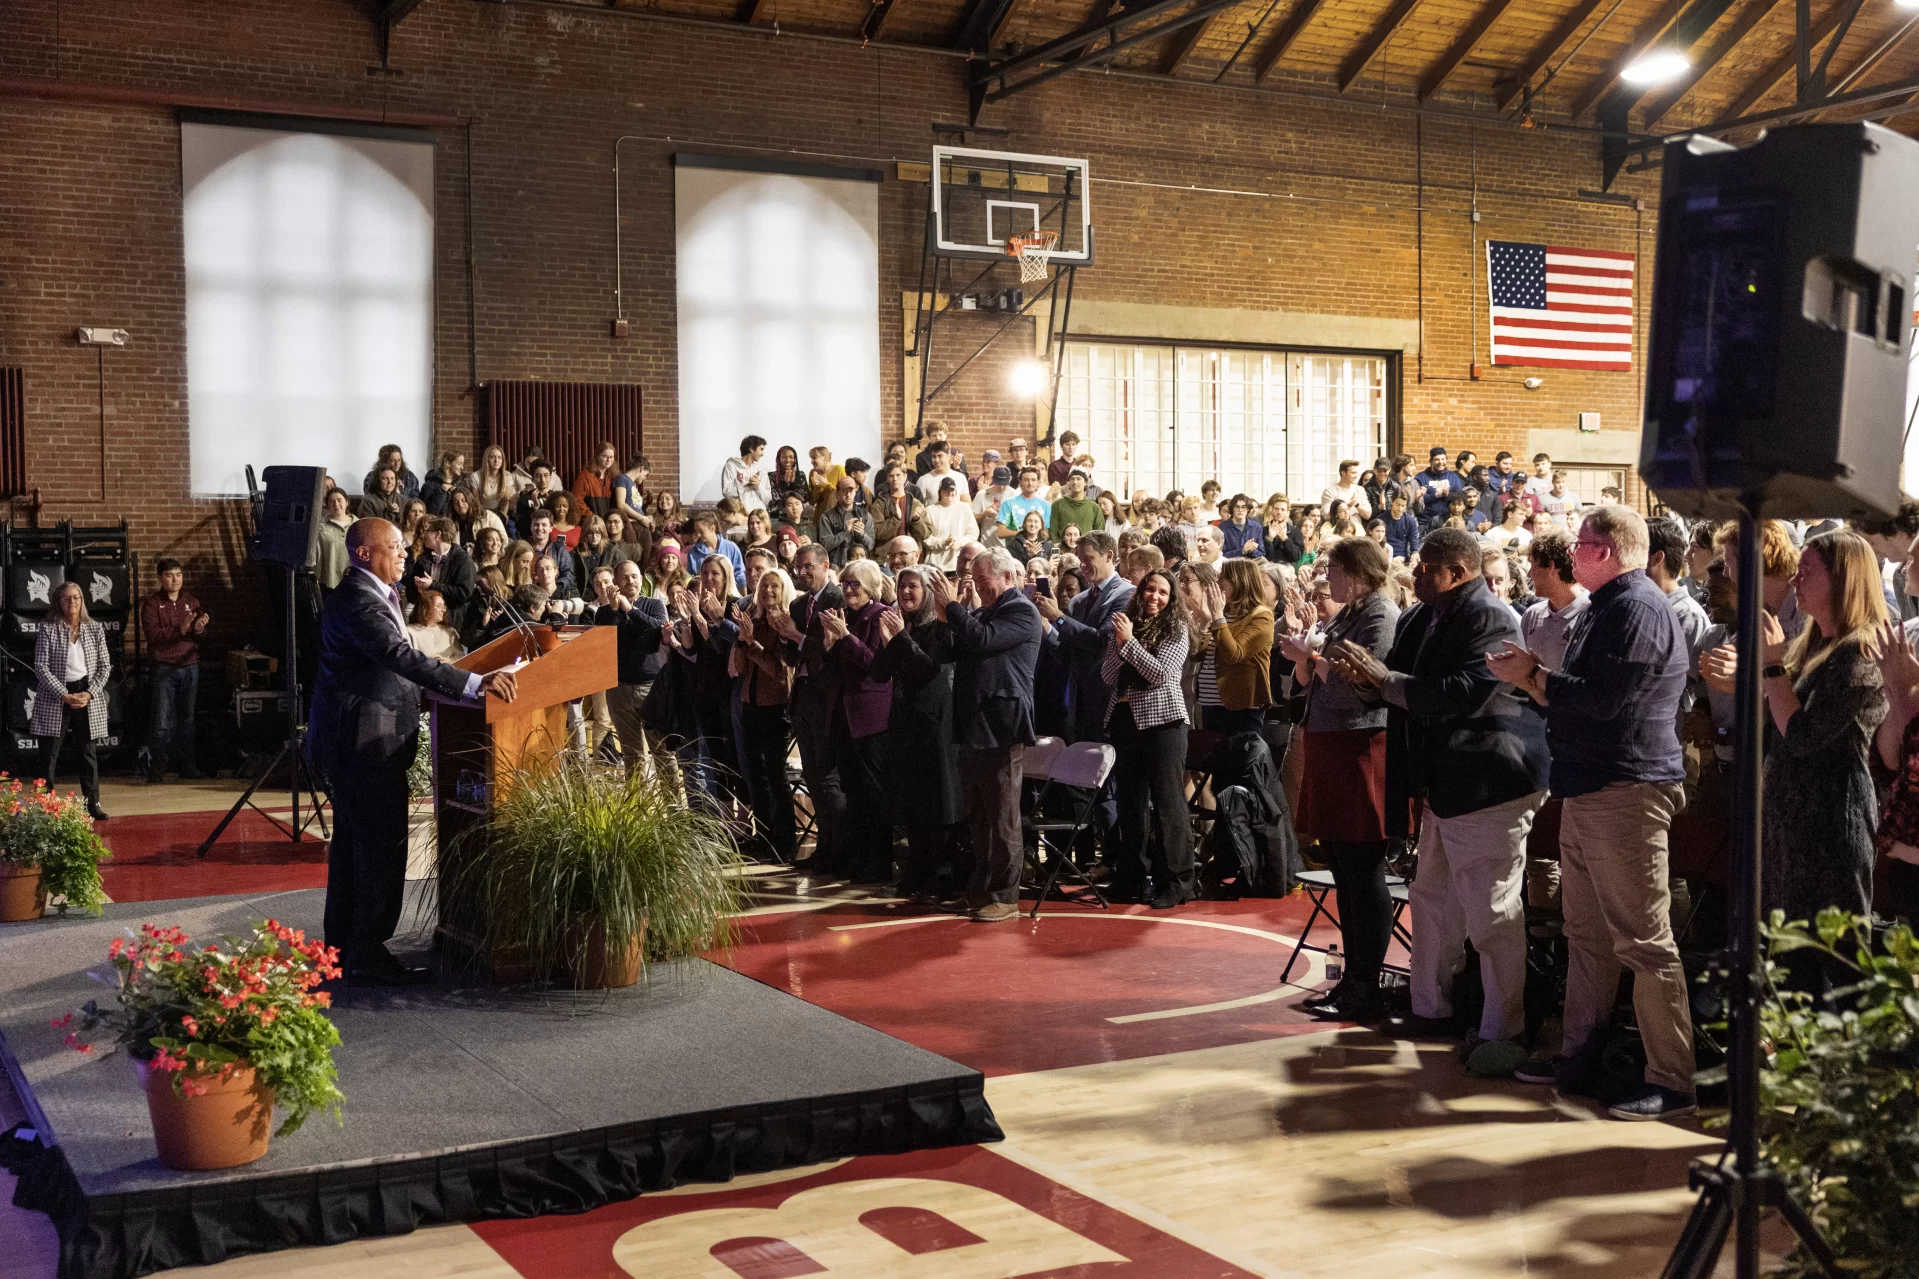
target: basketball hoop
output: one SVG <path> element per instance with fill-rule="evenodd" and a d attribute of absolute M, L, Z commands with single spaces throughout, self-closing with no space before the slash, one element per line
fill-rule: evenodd
<path fill-rule="evenodd" d="M 1052 253 L 1056 251 L 1061 235 L 1056 231 L 1037 229 L 1032 231 L 1016 232 L 1008 236 L 1005 245 L 1006 254 L 1018 259 L 1022 283 L 1032 283 L 1045 278 Z"/>

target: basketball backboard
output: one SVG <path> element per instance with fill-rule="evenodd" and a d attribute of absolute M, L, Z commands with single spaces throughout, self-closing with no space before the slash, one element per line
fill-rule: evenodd
<path fill-rule="evenodd" d="M 1088 197 L 1089 169 L 1087 160 L 935 145 L 932 166 L 932 249 L 942 256 L 989 260 L 1006 257 L 1007 236 L 1019 232 L 1050 229 L 1061 237 L 1050 257 L 1056 263 L 1080 266 L 1093 262 L 1093 235 Z"/>

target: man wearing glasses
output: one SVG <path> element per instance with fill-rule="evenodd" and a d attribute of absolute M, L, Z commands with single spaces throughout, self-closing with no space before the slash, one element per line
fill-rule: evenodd
<path fill-rule="evenodd" d="M 1635 1011 L 1648 1061 L 1643 1089 L 1609 1107 L 1609 1114 L 1624 1120 L 1656 1120 L 1695 1111 L 1694 1064 L 1687 983 L 1669 921 L 1667 828 L 1683 802 L 1684 762 L 1675 724 L 1689 669 L 1687 641 L 1664 595 L 1646 574 L 1650 534 L 1642 517 L 1622 505 L 1601 505 L 1586 516 L 1573 547 L 1574 576 L 1590 593 L 1585 615 L 1575 624 L 1562 669 L 1550 669 L 1538 655 L 1513 643 L 1485 658 L 1493 673 L 1545 706 L 1551 754 L 1551 794 L 1563 800 L 1560 890 L 1570 957 L 1561 1055 L 1528 1063 L 1516 1073 L 1523 1082 L 1554 1083 L 1561 1095 L 1592 1095 L 1597 1087 L 1604 1032 L 1623 964 L 1633 970 Z"/>

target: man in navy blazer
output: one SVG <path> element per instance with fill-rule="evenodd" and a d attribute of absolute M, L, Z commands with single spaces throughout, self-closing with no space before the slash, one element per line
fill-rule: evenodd
<path fill-rule="evenodd" d="M 841 834 L 845 824 L 846 801 L 832 742 L 832 711 L 838 701 L 840 672 L 827 660 L 821 616 L 845 605 L 827 549 L 816 543 L 801 547 L 795 557 L 794 577 L 795 595 L 785 620 L 775 616 L 768 621 L 781 636 L 783 660 L 795 670 L 790 712 L 804 780 L 817 822 L 816 850 L 804 864 L 816 874 L 851 869 L 842 865 Z"/>
<path fill-rule="evenodd" d="M 1119 573 L 1117 540 L 1110 534 L 1100 531 L 1084 533 L 1075 549 L 1082 566 L 1085 587 L 1062 612 L 1052 598 L 1042 596 L 1034 602 L 1047 626 L 1044 643 L 1065 653 L 1068 664 L 1069 731 L 1072 741 L 1107 742 L 1104 720 L 1113 690 L 1102 678 L 1103 657 L 1112 633 L 1112 618 L 1129 605 L 1135 588 Z M 1108 848 L 1119 817 L 1111 776 L 1101 790 L 1097 811 L 1100 834 Z"/>
<path fill-rule="evenodd" d="M 399 529 L 385 519 L 367 518 L 352 524 L 346 536 L 349 569 L 323 606 L 319 659 L 306 742 L 308 757 L 335 810 L 324 924 L 327 943 L 340 949 L 348 980 L 355 985 L 403 985 L 423 980 L 425 971 L 403 967 L 385 948 L 400 918 L 407 858 L 408 792 L 406 773 L 416 754 L 422 687 L 448 696 L 476 698 L 487 692 L 509 702 L 517 694 L 512 673 L 500 671 L 482 677 L 421 653 L 410 645 L 398 583 L 405 569 L 406 547 Z"/>
<path fill-rule="evenodd" d="M 1415 794 L 1426 802 L 1419 847 L 1419 873 L 1412 887 L 1411 1017 L 1400 1028 L 1417 1034 L 1450 1028 L 1452 980 L 1464 965 L 1464 943 L 1469 937 L 1479 955 L 1485 1002 L 1480 1025 L 1468 1040 L 1520 1039 L 1524 1031 L 1525 932 L 1522 893 L 1527 835 L 1546 792 L 1550 759 L 1541 718 L 1528 712 L 1525 697 L 1486 668 L 1485 654 L 1502 651 L 1518 631 L 1511 609 L 1483 588 L 1480 546 L 1465 530 L 1439 529 L 1423 542 L 1414 571 L 1415 592 L 1420 601 L 1384 663 L 1349 644 L 1331 656 L 1358 686 L 1372 688 L 1389 704 L 1388 790 Z"/>
<path fill-rule="evenodd" d="M 1128 606 L 1134 589 L 1117 571 L 1118 546 L 1112 535 L 1102 532 L 1082 534 L 1076 552 L 1082 564 L 1085 587 L 1062 611 L 1050 596 L 1034 601 L 1046 626 L 1044 644 L 1064 650 L 1069 668 L 1070 723 L 1073 741 L 1105 741 L 1103 722 L 1113 689 L 1101 678 L 1102 657 L 1111 637 L 1111 619 Z"/>
<path fill-rule="evenodd" d="M 1044 631 L 1039 611 L 1020 589 L 1025 573 L 1018 560 L 997 547 L 975 555 L 955 601 L 942 574 L 928 575 L 934 606 L 945 611 L 955 655 L 954 718 L 963 804 L 971 824 L 974 865 L 967 892 L 973 921 L 997 922 L 1017 916 L 1018 879 L 1023 857 L 1020 805 L 1024 745 L 1035 741 L 1034 676 Z"/>

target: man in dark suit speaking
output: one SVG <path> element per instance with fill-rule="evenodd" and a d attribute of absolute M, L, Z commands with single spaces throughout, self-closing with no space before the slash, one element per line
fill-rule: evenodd
<path fill-rule="evenodd" d="M 307 737 L 307 756 L 333 803 L 335 827 L 329 853 L 324 926 L 327 944 L 340 948 L 348 981 L 356 985 L 406 985 L 425 979 L 425 971 L 406 968 L 386 950 L 401 915 L 407 857 L 408 791 L 406 773 L 416 754 L 421 686 L 447 696 L 476 698 L 488 693 L 510 702 L 517 693 L 512 673 L 470 674 L 411 647 L 397 584 L 405 569 L 406 549 L 400 530 L 385 519 L 369 518 L 354 522 L 346 536 L 349 569 L 323 606 L 319 661 Z"/>

